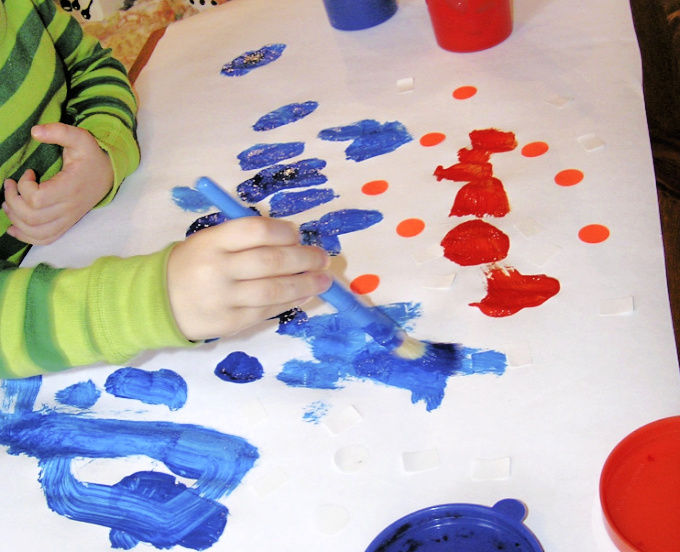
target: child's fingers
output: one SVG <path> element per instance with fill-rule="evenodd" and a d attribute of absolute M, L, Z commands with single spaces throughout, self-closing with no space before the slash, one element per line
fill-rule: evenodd
<path fill-rule="evenodd" d="M 236 252 L 264 246 L 281 246 L 299 244 L 299 235 L 297 227 L 292 222 L 262 217 L 249 217 L 241 219 L 231 220 L 221 225 L 203 230 L 193 235 L 193 237 L 209 240 L 214 240 L 214 244 L 219 244 L 219 248 L 226 252 Z"/>
<path fill-rule="evenodd" d="M 49 123 L 32 127 L 31 132 L 32 137 L 39 142 L 59 145 L 65 148 L 78 148 L 87 147 L 90 143 L 91 136 L 88 131 L 83 129 L 62 123 Z"/>
<path fill-rule="evenodd" d="M 285 311 L 287 306 L 293 306 L 328 290 L 333 280 L 329 273 L 322 271 L 311 271 L 299 274 L 254 280 L 247 280 L 234 283 L 236 307 L 245 308 L 270 308 L 277 312 Z"/>

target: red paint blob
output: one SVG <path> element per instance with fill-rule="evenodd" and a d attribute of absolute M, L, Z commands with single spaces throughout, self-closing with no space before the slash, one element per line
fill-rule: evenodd
<path fill-rule="evenodd" d="M 561 186 L 565 186 L 566 187 L 575 185 L 579 183 L 583 180 L 584 176 L 583 172 L 579 170 L 575 169 L 567 169 L 557 173 L 554 179 L 555 183 Z"/>
<path fill-rule="evenodd" d="M 374 180 L 364 184 L 361 189 L 364 194 L 369 195 L 379 195 L 383 193 L 388 189 L 389 185 L 386 180 Z"/>
<path fill-rule="evenodd" d="M 462 86 L 454 90 L 452 95 L 456 99 L 460 100 L 469 99 L 477 93 L 477 88 L 473 86 Z"/>
<path fill-rule="evenodd" d="M 490 179 L 481 179 L 472 181 L 462 187 L 457 193 L 454 204 L 450 212 L 449 216 L 462 216 L 473 215 L 480 218 L 485 216 L 502 217 L 508 214 L 510 210 L 508 198 L 502 182 L 494 177 Z"/>
<path fill-rule="evenodd" d="M 490 178 L 493 174 L 493 166 L 489 163 L 457 163 L 447 168 L 440 165 L 435 169 L 434 174 L 439 182 L 444 179 L 455 181 L 468 181 L 483 178 Z"/>
<path fill-rule="evenodd" d="M 458 151 L 458 158 L 461 163 L 475 163 L 480 164 L 489 162 L 492 153 L 485 149 L 470 147 L 472 148 L 463 148 Z"/>
<path fill-rule="evenodd" d="M 469 135 L 473 148 L 481 149 L 493 153 L 500 153 L 514 150 L 518 146 L 514 132 L 505 132 L 492 128 L 487 129 L 477 130 L 472 131 Z"/>
<path fill-rule="evenodd" d="M 441 143 L 446 139 L 446 135 L 442 133 L 436 132 L 432 132 L 422 136 L 420 139 L 420 144 L 425 147 L 431 147 L 437 145 Z"/>
<path fill-rule="evenodd" d="M 495 262 L 503 259 L 507 256 L 510 245 L 509 237 L 497 228 L 479 219 L 475 219 L 460 224 L 447 233 L 441 243 L 446 258 L 462 266 L 469 266 Z"/>
<path fill-rule="evenodd" d="M 372 274 L 364 274 L 353 279 L 349 287 L 353 292 L 361 295 L 373 292 L 380 285 L 380 279 L 378 275 Z"/>
<path fill-rule="evenodd" d="M 604 242 L 610 237 L 610 231 L 606 226 L 598 224 L 593 224 L 582 227 L 578 234 L 579 238 L 586 243 L 595 244 Z"/>
<path fill-rule="evenodd" d="M 425 229 L 425 224 L 423 220 L 416 218 L 411 218 L 404 220 L 398 224 L 396 230 L 398 235 L 402 237 L 413 237 L 421 233 Z"/>
<path fill-rule="evenodd" d="M 548 151 L 549 147 L 547 143 L 541 141 L 537 141 L 526 144 L 522 149 L 521 152 L 523 156 L 528 157 L 536 157 L 540 156 L 544 154 Z"/>
<path fill-rule="evenodd" d="M 487 295 L 478 303 L 471 303 L 471 306 L 476 306 L 486 315 L 492 317 L 503 317 L 512 315 L 525 308 L 538 306 L 557 294 L 560 290 L 560 284 L 557 279 L 544 275 L 523 275 L 513 268 L 494 268 L 487 272 Z"/>

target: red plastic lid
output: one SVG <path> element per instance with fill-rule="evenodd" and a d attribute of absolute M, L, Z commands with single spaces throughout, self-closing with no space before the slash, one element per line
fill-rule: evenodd
<path fill-rule="evenodd" d="M 620 442 L 610 454 L 604 465 L 600 481 L 600 498 L 608 532 L 619 550 L 626 552 L 680 552 L 680 415 L 659 420 L 639 428 Z"/>

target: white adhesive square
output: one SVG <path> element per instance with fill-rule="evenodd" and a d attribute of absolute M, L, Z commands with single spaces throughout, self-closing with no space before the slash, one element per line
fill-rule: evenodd
<path fill-rule="evenodd" d="M 534 243 L 529 249 L 527 256 L 529 261 L 540 268 L 545 265 L 558 254 L 562 250 L 559 246 L 549 243 L 543 242 L 545 243 Z"/>
<path fill-rule="evenodd" d="M 563 96 L 555 94 L 545 99 L 544 101 L 549 104 L 553 106 L 558 108 L 562 108 L 570 104 L 573 100 L 573 98 L 567 96 Z"/>
<path fill-rule="evenodd" d="M 289 476 L 282 468 L 277 467 L 259 479 L 249 484 L 255 493 L 260 498 L 264 498 L 277 490 L 289 480 Z"/>
<path fill-rule="evenodd" d="M 416 263 L 421 264 L 426 262 L 432 260 L 442 257 L 444 253 L 443 247 L 439 244 L 434 244 L 426 248 L 416 251 L 412 252 L 411 254 Z"/>
<path fill-rule="evenodd" d="M 249 424 L 254 426 L 268 418 L 268 414 L 266 410 L 259 399 L 254 399 L 240 406 L 241 413 L 245 421 Z"/>
<path fill-rule="evenodd" d="M 511 460 L 508 456 L 503 458 L 489 459 L 483 459 L 479 458 L 472 461 L 471 470 L 471 476 L 473 480 L 496 480 L 509 478 L 511 474 Z"/>
<path fill-rule="evenodd" d="M 402 460 L 404 469 L 408 472 L 415 472 L 428 470 L 436 468 L 440 466 L 439 454 L 437 449 L 431 449 L 431 450 L 412 452 L 406 452 L 402 453 Z"/>
<path fill-rule="evenodd" d="M 457 273 L 451 273 L 449 274 L 434 274 L 428 275 L 425 279 L 423 283 L 423 287 L 431 289 L 435 289 L 446 290 L 450 288 L 454 281 Z"/>
<path fill-rule="evenodd" d="M 530 347 L 528 342 L 517 342 L 505 345 L 505 350 L 506 358 L 508 366 L 512 368 L 517 368 L 532 365 L 533 361 Z"/>
<path fill-rule="evenodd" d="M 631 314 L 634 310 L 634 298 L 629 296 L 620 298 L 603 300 L 600 303 L 600 314 L 604 316 L 610 316 Z"/>
<path fill-rule="evenodd" d="M 578 142 L 589 152 L 595 151 L 604 147 L 605 143 L 595 134 L 589 134 L 578 137 Z"/>
<path fill-rule="evenodd" d="M 527 218 L 514 225 L 526 238 L 530 238 L 535 236 L 543 232 L 543 228 L 534 219 Z"/>
<path fill-rule="evenodd" d="M 414 78 L 410 77 L 405 78 L 397 80 L 397 89 L 399 93 L 402 93 L 412 91 L 414 88 Z"/>
<path fill-rule="evenodd" d="M 338 532 L 345 527 L 349 520 L 350 516 L 349 512 L 342 506 L 331 504 L 326 504 L 318 507 L 315 513 L 315 522 L 317 530 L 324 535 L 332 535 Z"/>
<path fill-rule="evenodd" d="M 360 422 L 363 418 L 361 414 L 356 409 L 356 408 L 350 405 L 340 412 L 333 412 L 328 415 L 324 421 L 324 423 L 329 430 L 334 434 L 338 434 L 343 432 Z"/>

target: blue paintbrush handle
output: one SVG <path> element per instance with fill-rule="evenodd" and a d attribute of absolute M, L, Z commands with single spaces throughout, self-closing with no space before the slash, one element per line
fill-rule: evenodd
<path fill-rule="evenodd" d="M 371 309 L 358 300 L 355 294 L 334 279 L 332 286 L 320 296 L 324 301 L 331 305 L 338 311 L 349 317 L 376 341 L 386 348 L 393 349 L 399 347 L 404 339 L 404 333 L 391 319 L 376 309 Z M 235 199 L 208 177 L 200 177 L 196 184 L 196 189 L 212 202 L 228 219 L 234 219 L 258 215 L 253 211 Z"/>

